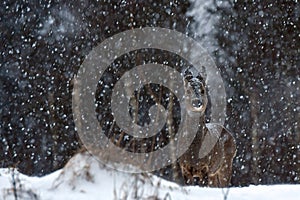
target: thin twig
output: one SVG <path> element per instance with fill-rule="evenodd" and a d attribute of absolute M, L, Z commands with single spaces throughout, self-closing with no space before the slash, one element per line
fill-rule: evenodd
<path fill-rule="evenodd" d="M 230 188 L 226 188 L 226 191 L 224 191 L 224 188 L 222 188 L 223 200 L 227 200 Z"/>
<path fill-rule="evenodd" d="M 16 176 L 15 172 L 15 168 L 12 168 L 12 174 L 11 172 L 12 178 L 13 191 L 15 200 L 18 200 L 17 188 L 17 184 L 16 177 L 14 176 Z"/>

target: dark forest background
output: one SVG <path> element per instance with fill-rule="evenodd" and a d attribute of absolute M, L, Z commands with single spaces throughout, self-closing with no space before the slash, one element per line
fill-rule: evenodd
<path fill-rule="evenodd" d="M 179 31 L 201 41 L 201 36 L 196 34 L 197 21 L 187 14 L 191 9 L 195 9 L 195 2 L 183 1 L 108 1 L 76 0 L 71 2 L 38 0 L 40 1 L 2 1 L 0 7 L 0 156 L 0 167 L 17 167 L 21 172 L 31 175 L 42 176 L 62 167 L 81 147 L 75 128 L 72 113 L 72 80 L 84 58 L 94 47 L 105 39 L 115 34 L 129 29 L 148 26 L 159 26 Z M 217 47 L 211 53 L 221 72 L 226 88 L 228 105 L 226 126 L 233 134 L 237 142 L 237 155 L 234 161 L 234 172 L 231 185 L 238 186 L 254 184 L 300 183 L 300 30 L 300 4 L 297 0 L 291 1 L 249 1 L 213 0 L 212 6 L 207 8 L 208 14 L 217 18 L 210 36 L 216 41 Z"/>

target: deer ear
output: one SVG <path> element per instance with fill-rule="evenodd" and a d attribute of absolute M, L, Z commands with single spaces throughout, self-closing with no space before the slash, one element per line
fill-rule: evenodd
<path fill-rule="evenodd" d="M 206 70 L 206 67 L 205 66 L 201 66 L 200 76 L 202 77 L 203 82 L 207 83 L 206 82 L 207 76 Z"/>

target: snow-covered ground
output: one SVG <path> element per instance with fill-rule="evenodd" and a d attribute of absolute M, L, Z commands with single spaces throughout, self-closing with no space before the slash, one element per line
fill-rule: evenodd
<path fill-rule="evenodd" d="M 151 200 L 160 199 L 172 200 L 215 199 L 221 200 L 224 199 L 224 194 L 228 192 L 227 200 L 266 199 L 270 199 L 274 200 L 279 199 L 299 199 L 300 193 L 300 185 L 285 185 L 263 186 L 253 186 L 241 188 L 235 188 L 223 189 L 192 187 L 182 187 L 149 174 L 130 174 L 117 171 L 108 168 L 96 161 L 93 157 L 86 153 L 82 153 L 73 157 L 64 168 L 44 177 L 39 178 L 26 176 L 10 169 L 0 169 L 0 199 L 7 200 L 15 199 L 14 193 L 13 178 L 16 182 L 15 189 L 19 200 L 32 200 L 36 199 L 45 200 L 74 200 L 129 199 L 147 199 Z"/>

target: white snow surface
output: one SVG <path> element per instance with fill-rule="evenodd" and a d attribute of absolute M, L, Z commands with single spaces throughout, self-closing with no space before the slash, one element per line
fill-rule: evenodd
<path fill-rule="evenodd" d="M 194 200 L 198 199 L 213 200 L 220 200 L 224 199 L 224 194 L 228 192 L 227 200 L 270 199 L 275 200 L 280 199 L 299 200 L 300 192 L 300 185 L 284 185 L 262 186 L 254 186 L 239 188 L 222 189 L 212 188 L 203 188 L 196 186 L 192 186 L 182 187 L 162 179 L 150 174 L 131 174 L 113 170 L 100 163 L 90 155 L 86 153 L 81 153 L 74 156 L 63 169 L 54 172 L 44 177 L 30 177 L 22 174 L 12 169 L 0 169 L 0 200 L 11 200 L 15 199 L 13 187 L 13 173 L 16 181 L 16 191 L 19 200 L 27 199 L 32 200 L 36 199 L 41 200 L 95 200 L 126 199 L 137 199 L 154 200 L 158 199 L 173 200 Z"/>

